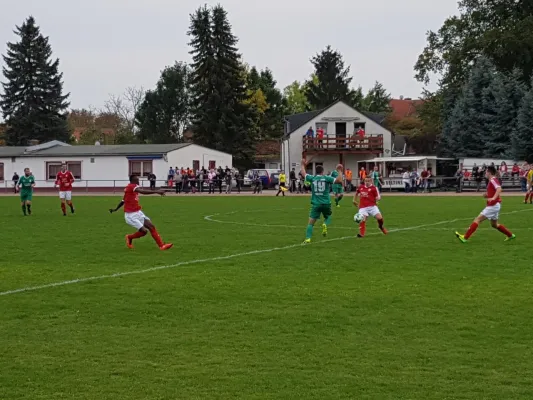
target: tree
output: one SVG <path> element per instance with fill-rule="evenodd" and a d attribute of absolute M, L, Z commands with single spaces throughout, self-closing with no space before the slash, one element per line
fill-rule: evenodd
<path fill-rule="evenodd" d="M 139 88 L 135 87 L 127 87 L 121 95 L 115 95 L 111 94 L 105 103 L 102 113 L 110 115 L 115 115 L 119 117 L 121 121 L 121 130 L 126 132 L 135 133 L 136 127 L 136 116 L 145 98 L 146 90 L 142 87 Z"/>
<path fill-rule="evenodd" d="M 16 43 L 7 43 L 7 54 L 3 56 L 4 63 L 3 74 L 8 82 L 2 83 L 4 92 L 1 96 L 0 105 L 3 112 L 3 116 L 8 127 L 5 134 L 5 139 L 8 145 L 27 145 L 29 140 L 34 139 L 43 142 L 52 140 L 69 141 L 71 136 L 66 118 L 66 111 L 69 105 L 68 100 L 69 94 L 63 94 L 62 73 L 59 72 L 59 59 L 52 60 L 52 51 L 48 38 L 43 36 L 33 17 L 29 16 L 20 27 L 16 27 L 15 34 L 21 39 Z"/>
<path fill-rule="evenodd" d="M 320 109 L 328 106 L 336 101 L 341 100 L 354 107 L 359 108 L 360 104 L 356 104 L 356 93 L 350 86 L 352 79 L 349 75 L 350 71 L 350 67 L 345 67 L 342 55 L 337 51 L 332 50 L 331 46 L 327 46 L 325 50 L 313 57 L 311 60 L 315 70 L 316 80 L 311 80 L 307 82 L 307 89 L 305 93 L 310 106 L 314 109 Z"/>
<path fill-rule="evenodd" d="M 376 81 L 374 87 L 372 87 L 364 98 L 362 102 L 362 109 L 370 112 L 377 113 L 388 113 L 391 111 L 390 104 L 391 97 L 384 87 L 381 83 Z"/>
<path fill-rule="evenodd" d="M 283 95 L 285 99 L 286 107 L 286 112 L 288 115 L 302 113 L 310 110 L 310 105 L 307 99 L 305 91 L 305 87 L 297 81 L 295 81 L 283 89 Z"/>
<path fill-rule="evenodd" d="M 471 72 L 468 80 L 463 89 L 462 95 L 458 100 L 455 105 L 452 112 L 444 122 L 441 140 L 441 150 L 444 155 L 458 157 L 483 157 L 486 151 L 486 147 L 487 135 L 493 130 L 492 121 L 486 118 L 487 113 L 486 104 L 483 100 L 484 93 L 491 86 L 496 72 L 494 67 L 487 58 L 479 58 Z"/>
<path fill-rule="evenodd" d="M 533 164 L 533 89 L 530 89 L 525 95 L 518 113 L 516 128 L 514 130 L 511 135 L 511 154 L 515 160 L 525 160 Z"/>
<path fill-rule="evenodd" d="M 533 3 L 529 0 L 460 0 L 459 5 L 460 15 L 448 18 L 437 32 L 428 32 L 426 46 L 415 64 L 416 78 L 420 81 L 428 83 L 432 74 L 437 74 L 440 78 L 442 87 L 452 84 L 465 83 L 474 61 L 480 56 L 485 56 L 501 71 L 510 72 L 516 68 L 521 72 L 522 81 L 527 82 L 533 70 Z"/>
<path fill-rule="evenodd" d="M 144 99 L 136 114 L 136 124 L 139 130 L 138 135 L 140 140 L 145 143 L 171 143 L 181 141 L 183 132 L 190 121 L 190 71 L 188 66 L 183 63 L 175 63 L 173 66 L 165 68 L 162 72 L 159 80 L 154 90 L 146 92 Z"/>
<path fill-rule="evenodd" d="M 191 24 L 189 32 L 191 52 L 193 60 L 192 69 L 192 125 L 195 143 L 233 154 L 237 164 L 242 166 L 250 164 L 254 154 L 258 132 L 256 112 L 248 101 L 246 82 L 240 57 L 236 47 L 237 39 L 232 33 L 226 11 L 219 5 L 211 9 L 206 6 L 198 9 L 191 17 Z"/>
<path fill-rule="evenodd" d="M 496 73 L 489 87 L 483 92 L 484 112 L 485 122 L 490 129 L 487 136 L 485 156 L 493 158 L 502 158 L 510 155 L 511 151 L 511 137 L 512 133 L 516 128 L 518 120 L 518 113 L 527 89 L 525 84 L 521 82 L 520 71 L 516 70 L 509 74 Z"/>

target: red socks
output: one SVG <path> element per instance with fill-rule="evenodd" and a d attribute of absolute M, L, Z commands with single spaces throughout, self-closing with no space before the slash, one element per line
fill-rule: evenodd
<path fill-rule="evenodd" d="M 464 236 L 465 239 L 469 239 L 477 229 L 479 225 L 475 222 L 473 222 L 470 226 L 468 230 Z"/>
<path fill-rule="evenodd" d="M 155 227 L 151 229 L 150 232 L 153 238 L 159 247 L 163 246 L 164 244 L 164 242 L 162 240 Z"/>
<path fill-rule="evenodd" d="M 366 221 L 364 221 L 360 223 L 359 227 L 360 235 L 363 236 L 365 235 L 366 231 Z"/>
<path fill-rule="evenodd" d="M 147 233 L 143 231 L 138 231 L 132 234 L 128 235 L 128 238 L 131 242 L 131 240 L 140 238 L 145 236 Z"/>
<path fill-rule="evenodd" d="M 63 203 L 61 203 L 61 209 L 64 215 L 65 213 L 66 215 L 66 205 Z"/>
<path fill-rule="evenodd" d="M 384 218 L 380 219 L 377 220 L 379 229 L 382 230 L 383 230 L 384 220 L 382 219 Z"/>
<path fill-rule="evenodd" d="M 502 225 L 498 225 L 497 230 L 502 233 L 506 235 L 508 237 L 512 237 L 513 234 L 504 226 Z"/>

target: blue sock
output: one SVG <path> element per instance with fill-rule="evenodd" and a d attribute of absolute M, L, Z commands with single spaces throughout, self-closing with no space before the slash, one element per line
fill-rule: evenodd
<path fill-rule="evenodd" d="M 309 224 L 308 225 L 306 231 L 306 239 L 310 239 L 312 237 L 313 229 L 313 225 Z"/>

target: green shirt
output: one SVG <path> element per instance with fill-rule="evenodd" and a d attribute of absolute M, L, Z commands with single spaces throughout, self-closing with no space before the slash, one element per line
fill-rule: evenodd
<path fill-rule="evenodd" d="M 19 185 L 21 189 L 21 193 L 32 193 L 33 191 L 33 186 L 31 186 L 35 184 L 35 179 L 33 175 L 27 176 L 23 175 L 23 176 L 19 178 L 18 185 Z"/>
<path fill-rule="evenodd" d="M 372 177 L 374 186 L 378 186 L 380 183 L 380 173 L 377 171 L 372 171 L 371 176 Z"/>
<path fill-rule="evenodd" d="M 339 175 L 338 171 L 337 170 L 333 170 L 335 171 L 331 172 L 330 176 L 335 180 Z M 342 184 L 340 183 L 335 183 L 334 185 L 342 186 Z"/>
<path fill-rule="evenodd" d="M 306 174 L 305 181 L 311 184 L 311 190 L 312 194 L 311 199 L 311 205 L 330 205 L 331 201 L 330 197 L 331 187 L 335 180 L 332 176 L 320 175 L 312 176 L 314 175 Z"/>

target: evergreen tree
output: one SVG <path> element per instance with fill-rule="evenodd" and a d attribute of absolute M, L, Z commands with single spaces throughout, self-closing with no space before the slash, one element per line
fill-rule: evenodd
<path fill-rule="evenodd" d="M 298 82 L 299 81 L 295 81 L 283 89 L 283 94 L 285 106 L 285 113 L 288 115 L 296 114 L 305 112 L 310 110 L 311 106 L 308 102 L 307 97 L 305 91 L 305 86 Z"/>
<path fill-rule="evenodd" d="M 461 96 L 457 101 L 452 111 L 444 123 L 440 146 L 441 152 L 445 155 L 457 157 L 483 157 L 485 153 L 485 145 L 487 140 L 487 136 L 493 129 L 489 122 L 487 122 L 487 115 L 484 105 L 483 97 L 492 82 L 495 72 L 493 65 L 486 58 L 480 58 L 476 63 L 471 72 L 468 80 L 463 89 Z"/>
<path fill-rule="evenodd" d="M 390 104 L 391 97 L 384 87 L 381 83 L 376 81 L 374 87 L 370 89 L 366 96 L 364 98 L 362 102 L 362 106 L 364 110 L 375 113 L 388 113 L 391 111 Z"/>
<path fill-rule="evenodd" d="M 188 66 L 183 63 L 176 63 L 172 66 L 164 69 L 158 82 L 155 89 L 146 93 L 145 98 L 138 111 L 136 117 L 136 124 L 139 129 L 138 134 L 142 142 L 149 143 L 170 143 L 182 141 L 182 135 L 190 120 L 190 72 Z"/>
<path fill-rule="evenodd" d="M 533 162 L 533 87 L 525 95 L 518 113 L 516 128 L 511 135 L 511 155 L 516 160 L 525 160 L 531 163 Z"/>
<path fill-rule="evenodd" d="M 361 104 L 356 104 L 356 92 L 350 86 L 352 79 L 349 75 L 350 71 L 350 67 L 345 67 L 342 55 L 337 51 L 332 50 L 331 46 L 327 46 L 325 49 L 310 60 L 315 69 L 314 74 L 318 80 L 312 80 L 307 82 L 306 97 L 312 109 L 319 109 L 330 105 L 336 101 L 341 100 L 354 107 L 358 108 Z"/>
<path fill-rule="evenodd" d="M 511 138 L 512 132 L 516 129 L 518 113 L 527 88 L 521 81 L 521 72 L 515 69 L 512 74 L 495 73 L 492 81 L 490 85 L 483 93 L 483 99 L 484 119 L 488 129 L 486 143 L 485 156 L 493 158 L 502 158 L 510 155 L 511 151 Z"/>
<path fill-rule="evenodd" d="M 193 62 L 192 66 L 193 120 L 194 139 L 196 143 L 234 154 L 237 163 L 249 165 L 254 153 L 258 130 L 255 124 L 256 118 L 255 111 L 248 101 L 246 82 L 240 57 L 236 49 L 237 39 L 232 33 L 226 11 L 220 6 L 216 6 L 211 9 L 204 7 L 199 9 L 191 17 L 190 31 Z"/>
<path fill-rule="evenodd" d="M 35 139 L 41 142 L 53 140 L 70 141 L 71 133 L 67 122 L 68 94 L 63 95 L 63 88 L 62 75 L 58 70 L 59 60 L 52 60 L 52 52 L 48 38 L 43 36 L 33 17 L 29 17 L 15 32 L 20 40 L 16 43 L 7 43 L 7 54 L 3 56 L 4 63 L 3 74 L 8 82 L 2 83 L 4 92 L 1 96 L 0 105 L 2 109 L 4 118 L 8 127 L 5 136 L 8 145 L 27 145 L 29 140 Z"/>

